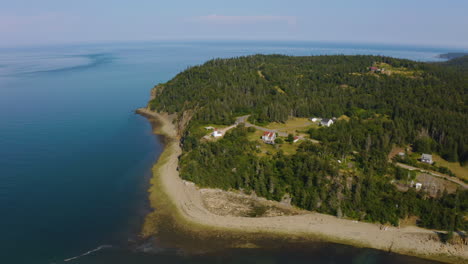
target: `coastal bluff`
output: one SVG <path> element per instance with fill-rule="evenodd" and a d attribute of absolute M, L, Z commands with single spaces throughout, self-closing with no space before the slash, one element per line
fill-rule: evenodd
<path fill-rule="evenodd" d="M 328 215 L 310 212 L 292 215 L 265 217 L 245 217 L 216 214 L 206 208 L 199 188 L 194 184 L 183 180 L 179 177 L 178 162 L 181 154 L 179 124 L 175 119 L 175 115 L 153 112 L 146 108 L 137 109 L 138 113 L 156 122 L 154 132 L 165 137 L 166 147 L 160 158 L 153 168 L 153 176 L 149 193 L 149 198 L 154 211 L 148 215 L 143 228 L 143 236 L 148 237 L 155 236 L 160 230 L 158 214 L 172 214 L 171 220 L 180 222 L 176 225 L 184 227 L 184 232 L 190 233 L 193 229 L 195 234 L 201 230 L 217 230 L 212 234 L 219 234 L 220 232 L 252 235 L 293 237 L 297 239 L 323 241 L 376 249 L 452 263 L 465 263 L 468 258 L 468 251 L 463 243 L 455 245 L 441 242 L 436 231 L 410 226 L 401 228 L 343 219 Z M 208 232 L 204 236 L 209 236 Z"/>

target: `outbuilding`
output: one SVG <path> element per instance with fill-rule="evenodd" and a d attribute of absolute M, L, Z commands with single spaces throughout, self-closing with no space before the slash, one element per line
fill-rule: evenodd
<path fill-rule="evenodd" d="M 423 153 L 421 157 L 421 162 L 427 163 L 429 164 L 433 164 L 432 156 L 431 154 L 427 154 Z"/>
<path fill-rule="evenodd" d="M 422 187 L 422 183 L 419 183 L 419 182 L 415 184 L 415 188 L 416 190 L 420 190 Z"/>
<path fill-rule="evenodd" d="M 331 119 L 329 119 L 323 118 L 325 119 L 322 119 L 320 124 L 323 126 L 329 127 L 335 122 Z"/>
<path fill-rule="evenodd" d="M 216 138 L 217 137 L 222 137 L 222 133 L 219 131 L 215 129 L 215 130 L 212 134 L 212 136 Z"/>

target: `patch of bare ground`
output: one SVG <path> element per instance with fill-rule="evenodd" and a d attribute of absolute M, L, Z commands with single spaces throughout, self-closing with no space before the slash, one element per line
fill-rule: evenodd
<path fill-rule="evenodd" d="M 304 214 L 305 212 L 283 203 L 271 201 L 253 195 L 249 195 L 241 193 L 220 190 L 218 189 L 200 189 L 201 197 L 204 204 L 207 210 L 214 214 L 222 216 L 260 217 L 289 216 L 293 215 Z"/>
<path fill-rule="evenodd" d="M 437 196 L 438 192 L 439 193 L 441 194 L 445 189 L 448 193 L 454 193 L 459 187 L 459 185 L 449 181 L 442 178 L 435 177 L 426 173 L 419 173 L 416 178 L 418 182 L 422 183 L 422 188 L 432 196 Z"/>
<path fill-rule="evenodd" d="M 408 217 L 404 219 L 400 220 L 400 227 L 415 226 L 417 225 L 417 222 L 419 218 L 415 216 L 412 216 Z"/>
<path fill-rule="evenodd" d="M 405 153 L 405 149 L 402 147 L 394 146 L 388 155 L 388 160 L 391 161 L 392 159 L 393 158 L 400 153 L 400 152 Z"/>
<path fill-rule="evenodd" d="M 432 197 L 437 197 L 441 195 L 445 191 L 450 194 L 451 193 L 455 193 L 459 187 L 459 185 L 443 178 L 438 178 L 426 173 L 418 173 L 414 182 L 422 183 L 422 190 Z M 415 187 L 409 183 L 396 182 L 395 185 L 398 190 L 404 192 L 408 191 L 411 188 Z"/>

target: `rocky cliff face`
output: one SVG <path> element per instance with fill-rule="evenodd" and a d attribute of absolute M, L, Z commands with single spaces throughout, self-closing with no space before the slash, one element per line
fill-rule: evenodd
<path fill-rule="evenodd" d="M 179 136 L 183 136 L 185 130 L 187 126 L 192 118 L 194 114 L 194 111 L 184 111 L 182 114 L 178 115 L 179 116 L 175 119 L 177 131 Z"/>
<path fill-rule="evenodd" d="M 165 88 L 161 85 L 157 85 L 153 87 L 150 92 L 150 102 L 155 99 L 158 93 L 163 92 L 161 91 Z"/>
<path fill-rule="evenodd" d="M 190 110 L 189 111 L 185 111 L 181 113 L 164 113 L 171 117 L 170 118 L 175 125 L 179 137 L 182 137 L 187 126 L 194 114 L 194 111 Z M 155 99 L 159 94 L 161 94 L 164 89 L 164 85 L 157 85 L 151 89 L 150 96 L 150 100 L 147 105 L 147 110 L 149 111 L 153 111 L 150 106 L 151 101 Z"/>

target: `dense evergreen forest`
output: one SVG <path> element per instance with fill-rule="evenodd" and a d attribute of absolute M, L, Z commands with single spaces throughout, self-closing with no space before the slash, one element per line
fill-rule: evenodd
<path fill-rule="evenodd" d="M 294 205 L 311 210 L 353 218 L 397 225 L 400 219 L 416 215 L 420 226 L 450 230 L 467 230 L 468 224 L 464 217 L 468 209 L 468 192 L 460 190 L 453 194 L 441 193 L 435 198 L 411 189 L 405 192 L 397 191 L 391 180 L 410 173 L 388 162 L 387 156 L 393 145 L 412 144 L 427 152 L 438 152 L 445 160 L 468 163 L 468 93 L 468 58 L 462 57 L 448 63 L 424 63 L 386 57 L 368 56 L 329 56 L 295 57 L 276 55 L 256 55 L 230 59 L 214 59 L 200 66 L 191 67 L 168 82 L 157 86 L 155 99 L 149 103 L 153 110 L 180 114 L 188 111 L 194 115 L 183 133 L 182 141 L 184 152 L 181 161 L 181 176 L 202 186 L 242 189 L 275 200 L 290 196 Z M 214 142 L 201 140 L 202 135 L 196 128 L 202 124 L 232 124 L 237 116 L 251 114 L 249 120 L 258 124 L 286 121 L 289 117 L 335 117 L 346 115 L 350 119 L 339 121 L 329 128 L 312 129 L 308 132 L 311 138 L 320 140 L 320 145 L 305 141 L 299 145 L 295 154 L 287 155 L 281 151 L 273 155 L 258 155 L 258 148 L 249 138 L 250 130 L 242 126 L 233 129 L 220 140 Z M 386 72 L 370 72 L 369 66 L 386 67 Z M 353 168 L 344 167 L 336 160 L 352 161 Z"/>
<path fill-rule="evenodd" d="M 303 117 L 317 116 L 328 117 L 339 116 L 345 114 L 351 117 L 368 118 L 377 115 L 384 115 L 391 119 L 394 132 L 390 136 L 395 143 L 413 142 L 419 137 L 429 137 L 434 141 L 433 150 L 439 152 L 449 161 L 468 162 L 468 138 L 466 134 L 468 130 L 468 71 L 460 71 L 459 68 L 384 57 L 366 56 L 334 56 L 292 57 L 276 55 L 266 56 L 258 55 L 231 59 L 218 59 L 210 61 L 201 66 L 193 67 L 179 74 L 175 78 L 161 86 L 155 100 L 151 102 L 151 106 L 158 111 L 179 112 L 196 108 L 195 120 L 211 123 L 232 124 L 235 116 L 249 113 L 253 114 L 252 119 L 257 122 L 284 121 L 290 116 Z M 369 68 L 375 62 L 384 62 L 396 67 L 405 67 L 411 75 L 378 75 L 368 74 Z M 459 57 L 455 66 L 462 64 Z"/>

